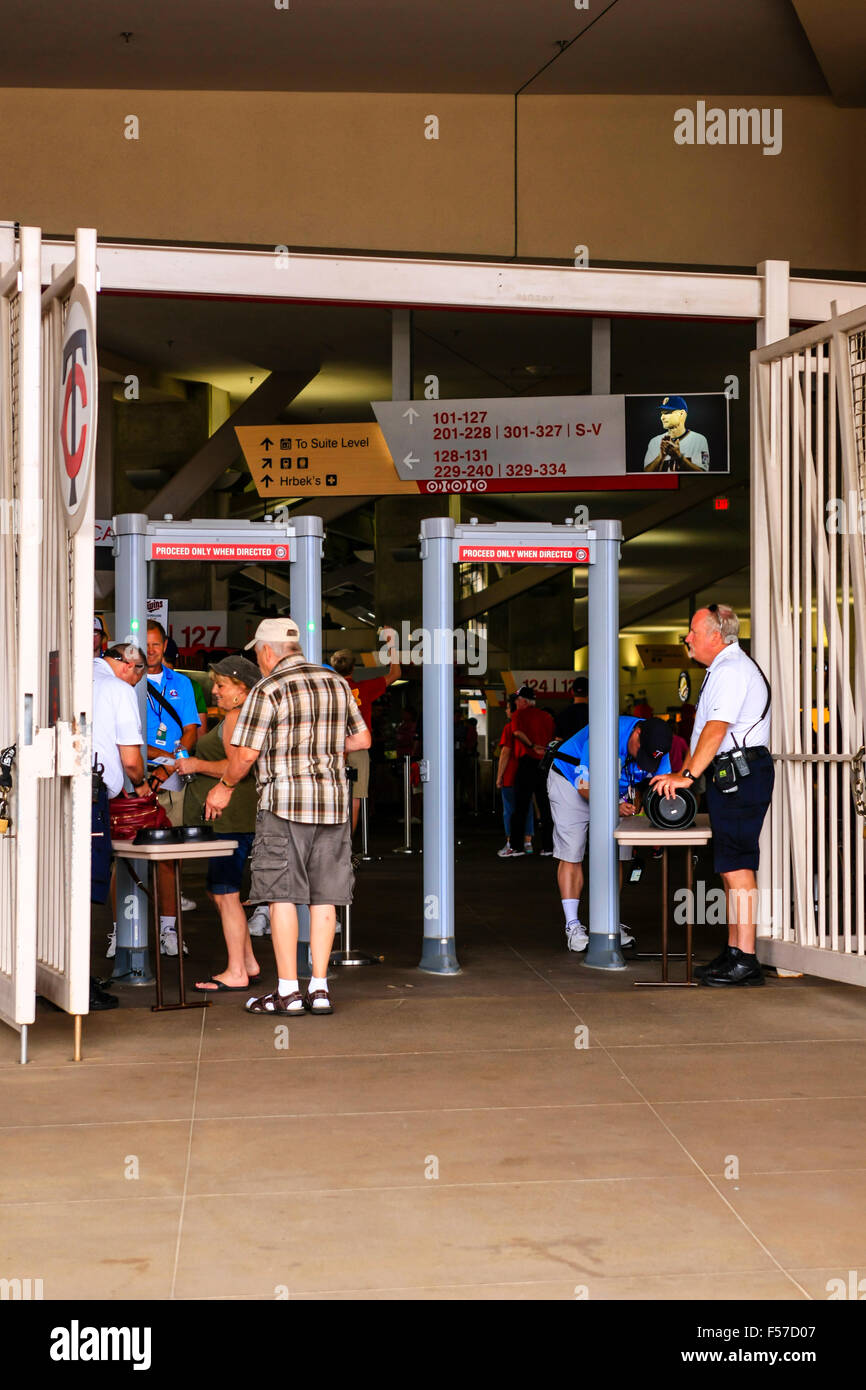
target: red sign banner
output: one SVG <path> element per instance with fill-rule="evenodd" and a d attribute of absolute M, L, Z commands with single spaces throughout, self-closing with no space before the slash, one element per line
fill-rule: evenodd
<path fill-rule="evenodd" d="M 590 551 L 588 547 L 567 545 L 553 546 L 489 545 L 473 546 L 459 545 L 459 560 L 508 563 L 553 563 L 586 564 L 590 563 Z"/>
<path fill-rule="evenodd" d="M 256 561 L 288 561 L 290 557 L 288 542 L 258 543 L 245 543 L 175 542 L 154 540 L 151 544 L 151 558 L 165 560 Z"/>

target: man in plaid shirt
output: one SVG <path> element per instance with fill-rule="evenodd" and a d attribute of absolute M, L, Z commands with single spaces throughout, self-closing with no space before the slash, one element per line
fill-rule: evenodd
<path fill-rule="evenodd" d="M 351 863 L 350 800 L 344 754 L 369 747 L 372 738 L 345 681 L 332 671 L 307 661 L 300 647 L 298 626 L 289 618 L 262 620 L 248 649 L 254 647 L 263 679 L 252 688 L 237 720 L 224 773 L 207 797 L 205 815 L 212 820 L 226 808 L 235 786 L 255 763 L 258 800 L 256 831 L 251 860 L 251 901 L 269 903 L 272 937 L 278 972 L 278 986 L 272 993 L 247 1001 L 247 1011 L 258 1014 L 332 1014 L 327 984 L 328 963 L 336 927 L 336 906 L 352 902 L 353 876 Z M 298 990 L 297 969 L 298 903 L 310 905 L 313 975 L 304 996 Z"/>

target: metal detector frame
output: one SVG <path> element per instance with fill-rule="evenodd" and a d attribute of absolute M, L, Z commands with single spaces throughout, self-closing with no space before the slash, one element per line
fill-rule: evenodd
<path fill-rule="evenodd" d="M 423 947 L 419 968 L 427 972 L 448 975 L 460 973 L 455 941 L 453 681 L 453 642 L 432 641 L 432 633 L 452 634 L 454 622 L 453 566 L 463 562 L 461 548 L 488 549 L 493 553 L 511 548 L 520 555 L 504 563 L 559 563 L 555 551 L 582 546 L 588 555 L 575 563 L 588 565 L 589 707 L 589 749 L 594 785 L 590 801 L 590 893 L 589 942 L 584 964 L 590 968 L 613 970 L 626 969 L 620 950 L 618 872 L 614 830 L 618 822 L 619 612 L 619 562 L 622 534 L 619 520 L 598 520 L 582 530 L 572 524 L 532 523 L 458 524 L 449 518 L 433 517 L 421 522 L 423 626 L 439 659 L 424 662 L 422 678 L 424 721 L 421 779 L 425 785 L 423 815 Z"/>

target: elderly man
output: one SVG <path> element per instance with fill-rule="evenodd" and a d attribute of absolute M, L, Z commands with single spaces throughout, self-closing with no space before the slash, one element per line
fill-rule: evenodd
<path fill-rule="evenodd" d="M 206 819 L 213 819 L 226 808 L 236 785 L 255 763 L 259 803 L 251 862 L 251 901 L 268 902 L 279 984 L 273 992 L 247 1001 L 247 1012 L 269 1015 L 332 1014 L 327 984 L 327 970 L 336 924 L 336 906 L 351 903 L 353 883 L 349 794 L 344 754 L 371 746 L 371 737 L 345 680 L 335 672 L 305 660 L 299 641 L 299 629 L 291 619 L 262 620 L 251 643 L 264 678 L 250 692 L 235 727 L 225 773 L 208 795 L 205 805 Z M 310 905 L 313 974 L 304 996 L 299 992 L 297 976 L 298 904 Z"/>
<path fill-rule="evenodd" d="M 695 613 L 685 640 L 690 656 L 708 668 L 697 705 L 689 755 L 679 775 L 657 777 L 653 783 L 669 797 L 706 771 L 707 775 L 707 803 L 713 835 L 714 864 L 726 890 L 729 933 L 728 946 L 716 959 L 694 972 L 708 986 L 764 985 L 763 972 L 755 954 L 757 885 L 755 873 L 759 860 L 759 836 L 773 793 L 774 769 L 768 748 L 771 694 L 769 684 L 758 666 L 738 645 L 739 620 L 731 607 L 714 603 Z"/>

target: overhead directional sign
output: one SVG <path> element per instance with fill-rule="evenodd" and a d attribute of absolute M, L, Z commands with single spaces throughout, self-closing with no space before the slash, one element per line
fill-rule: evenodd
<path fill-rule="evenodd" d="M 693 396 L 690 403 L 679 396 L 578 396 L 373 402 L 373 408 L 400 478 L 423 481 L 427 492 L 573 491 L 593 486 L 634 488 L 676 486 L 674 474 L 728 470 L 727 400 L 723 392 Z"/>
<path fill-rule="evenodd" d="M 403 481 L 397 472 L 379 426 L 374 424 L 283 426 L 238 426 L 236 433 L 258 493 L 264 498 L 313 497 L 324 495 L 348 495 L 363 496 L 393 494 L 418 495 L 421 490 L 416 483 Z"/>
<path fill-rule="evenodd" d="M 447 484 L 460 481 L 467 491 L 573 490 L 580 478 L 625 471 L 625 421 L 621 396 L 397 402 L 373 402 L 373 407 L 401 478 L 435 483 L 428 491 L 451 491 Z"/>

